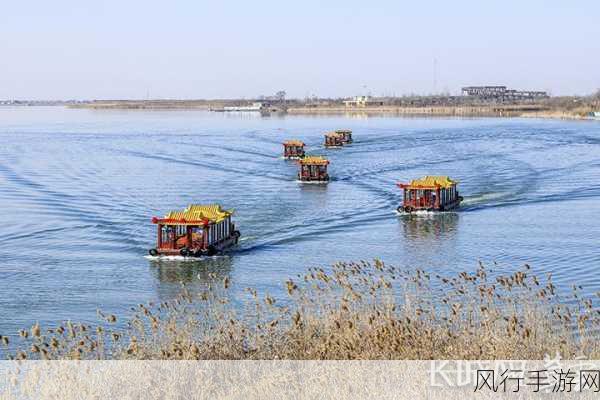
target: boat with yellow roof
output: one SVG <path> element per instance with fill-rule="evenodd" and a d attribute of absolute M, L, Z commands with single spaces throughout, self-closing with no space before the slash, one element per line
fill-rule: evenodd
<path fill-rule="evenodd" d="M 344 134 L 335 131 L 331 132 L 327 132 L 324 136 L 324 146 L 327 148 L 340 148 L 344 145 L 345 141 L 345 136 Z"/>
<path fill-rule="evenodd" d="M 154 257 L 165 256 L 177 256 L 192 257 L 211 256 L 221 253 L 226 249 L 237 244 L 240 234 L 231 220 L 234 210 L 223 210 L 219 204 L 192 204 L 183 210 L 177 211 L 171 211 L 161 218 L 157 217 L 152 217 L 152 223 L 157 225 L 157 238 L 156 247 L 149 250 L 149 254 Z"/>
<path fill-rule="evenodd" d="M 397 208 L 397 212 L 406 212 L 408 213 L 421 210 L 426 211 L 444 211 L 458 208 L 463 198 L 459 194 L 457 188 L 458 181 L 452 179 L 447 176 L 427 176 L 413 180 L 409 183 L 399 183 L 396 185 L 404 191 L 403 204 Z"/>
<path fill-rule="evenodd" d="M 304 147 L 305 145 L 302 141 L 298 140 L 288 140 L 283 142 L 284 152 L 284 158 L 289 159 L 300 159 L 305 157 L 305 151 Z"/>
<path fill-rule="evenodd" d="M 352 135 L 352 131 L 348 129 L 339 129 L 334 131 L 336 133 L 342 137 L 342 142 L 345 144 L 351 144 L 353 141 Z"/>
<path fill-rule="evenodd" d="M 327 169 L 329 162 L 326 158 L 319 156 L 308 156 L 298 161 L 299 167 L 298 178 L 301 182 L 312 183 L 327 183 L 329 180 Z"/>

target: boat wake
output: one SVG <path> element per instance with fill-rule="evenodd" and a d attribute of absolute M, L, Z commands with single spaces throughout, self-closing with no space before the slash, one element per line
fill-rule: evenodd
<path fill-rule="evenodd" d="M 457 214 L 459 210 L 441 211 L 435 211 L 419 210 L 408 213 L 403 211 L 394 210 L 393 213 L 398 216 L 413 216 L 426 217 L 430 218 L 439 215 Z"/>
<path fill-rule="evenodd" d="M 514 193 L 504 192 L 490 192 L 492 193 L 487 193 L 473 196 L 465 197 L 460 205 L 465 207 L 487 203 L 497 201 L 511 197 Z"/>
<path fill-rule="evenodd" d="M 298 180 L 295 180 L 296 183 L 303 184 L 321 185 L 325 185 L 329 183 L 329 181 L 303 181 L 296 179 Z"/>
<path fill-rule="evenodd" d="M 178 255 L 176 256 L 167 256 L 163 255 L 157 256 L 145 255 L 144 258 L 151 261 L 156 262 L 200 262 L 210 260 L 214 260 L 226 258 L 230 257 L 227 255 L 203 256 L 201 257 L 186 257 Z"/>

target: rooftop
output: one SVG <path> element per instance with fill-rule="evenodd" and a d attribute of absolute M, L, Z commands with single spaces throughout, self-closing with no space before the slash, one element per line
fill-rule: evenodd
<path fill-rule="evenodd" d="M 285 145 L 292 146 L 303 146 L 305 145 L 302 141 L 298 140 L 288 140 L 282 143 Z"/>
<path fill-rule="evenodd" d="M 223 210 L 219 204 L 210 204 L 204 205 L 196 204 L 192 204 L 183 210 L 179 211 L 180 210 L 171 211 L 165 215 L 164 220 L 169 220 L 169 224 L 179 225 L 177 224 L 183 225 L 193 223 L 201 223 L 207 220 L 210 222 L 217 223 L 230 216 L 234 213 L 232 210 Z"/>
<path fill-rule="evenodd" d="M 453 180 L 447 176 L 426 176 L 419 179 L 413 180 L 407 185 L 405 185 L 406 187 L 419 188 L 432 188 L 436 187 L 449 188 L 458 183 L 458 181 Z"/>
<path fill-rule="evenodd" d="M 316 165 L 325 165 L 329 164 L 329 161 L 323 157 L 319 156 L 308 156 L 298 162 L 303 165 L 307 164 Z"/>

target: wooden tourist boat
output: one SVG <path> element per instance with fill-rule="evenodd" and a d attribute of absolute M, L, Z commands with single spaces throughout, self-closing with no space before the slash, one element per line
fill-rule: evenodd
<path fill-rule="evenodd" d="M 324 146 L 329 148 L 336 147 L 342 147 L 344 144 L 344 136 L 336 132 L 329 132 L 324 135 Z"/>
<path fill-rule="evenodd" d="M 151 222 L 157 225 L 157 243 L 155 248 L 149 250 L 150 256 L 190 256 L 195 257 L 215 255 L 236 244 L 240 236 L 240 232 L 236 230 L 231 218 L 233 211 L 223 210 L 218 204 L 202 205 L 193 204 L 181 211 L 171 211 L 163 218 L 153 217 Z"/>
<path fill-rule="evenodd" d="M 302 182 L 307 182 L 324 183 L 329 181 L 329 176 L 327 172 L 327 168 L 329 161 L 323 157 L 317 156 L 308 156 L 298 161 L 299 167 L 298 179 Z"/>
<path fill-rule="evenodd" d="M 304 148 L 305 144 L 301 141 L 297 140 L 288 140 L 283 143 L 284 149 L 284 158 L 289 159 L 299 159 L 304 158 L 305 154 Z"/>
<path fill-rule="evenodd" d="M 422 210 L 429 211 L 441 211 L 450 210 L 459 207 L 462 198 L 457 191 L 457 182 L 446 176 L 426 176 L 406 184 L 402 183 L 397 184 L 404 191 L 403 204 L 397 208 L 397 212 L 410 212 Z"/>
<path fill-rule="evenodd" d="M 338 135 L 342 136 L 342 143 L 345 144 L 349 144 L 353 142 L 352 135 L 352 130 L 342 129 L 340 130 L 336 130 L 335 133 L 340 134 Z"/>

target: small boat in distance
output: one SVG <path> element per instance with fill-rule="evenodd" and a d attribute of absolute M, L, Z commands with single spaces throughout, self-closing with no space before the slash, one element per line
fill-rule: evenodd
<path fill-rule="evenodd" d="M 150 256 L 177 256 L 190 257 L 213 256 L 238 243 L 240 232 L 236 230 L 231 218 L 233 211 L 223 210 L 219 204 L 202 205 L 193 204 L 181 211 L 171 211 L 164 218 L 152 217 L 152 223 L 157 225 L 157 243 L 155 248 L 149 250 Z"/>
<path fill-rule="evenodd" d="M 305 144 L 299 140 L 288 140 L 283 142 L 284 150 L 284 158 L 289 159 L 299 159 L 304 158 L 305 154 L 304 148 Z"/>
<path fill-rule="evenodd" d="M 312 183 L 327 183 L 329 179 L 327 168 L 329 161 L 321 156 L 308 156 L 298 161 L 299 167 L 298 178 L 301 182 Z"/>
<path fill-rule="evenodd" d="M 351 130 L 343 129 L 339 129 L 341 130 L 336 130 L 335 133 L 339 134 L 342 138 L 342 143 L 347 144 L 349 144 L 353 142 L 352 136 L 352 132 Z"/>
<path fill-rule="evenodd" d="M 338 148 L 343 146 L 344 144 L 344 135 L 341 134 L 334 131 L 335 132 L 329 132 L 324 135 L 324 146 L 328 148 Z"/>
<path fill-rule="evenodd" d="M 446 176 L 424 176 L 426 177 L 414 180 L 407 184 L 401 183 L 396 184 L 404 191 L 403 204 L 397 208 L 397 212 L 406 212 L 408 213 L 416 211 L 444 211 L 453 209 L 459 207 L 460 203 L 463 199 L 459 194 L 457 188 L 458 181 L 453 180 Z"/>

